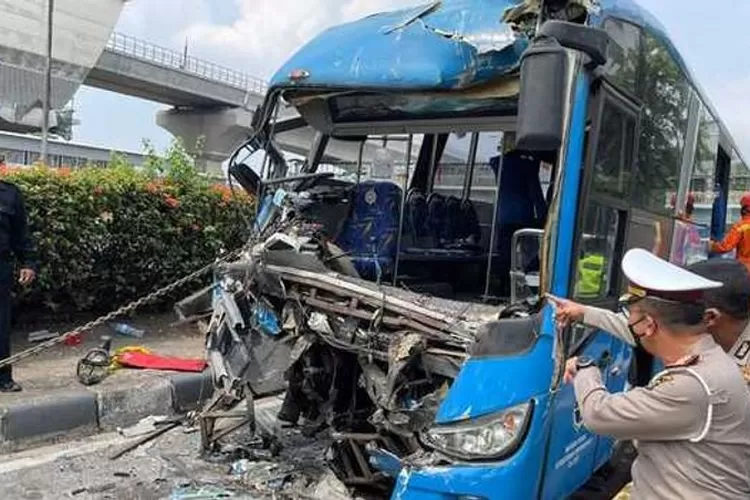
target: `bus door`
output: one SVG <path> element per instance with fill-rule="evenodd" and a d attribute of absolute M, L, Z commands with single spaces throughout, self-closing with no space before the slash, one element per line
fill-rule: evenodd
<path fill-rule="evenodd" d="M 624 251 L 630 207 L 627 200 L 630 187 L 630 175 L 634 159 L 638 126 L 638 107 L 603 82 L 590 99 L 587 124 L 591 126 L 586 135 L 585 167 L 579 196 L 570 288 L 571 299 L 590 305 L 615 310 L 621 290 L 620 261 Z M 599 467 L 609 459 L 613 448 L 613 440 L 592 434 L 583 426 L 571 384 L 560 386 L 555 396 L 553 425 L 548 461 L 545 473 L 544 498 L 559 498 L 562 492 L 570 494 L 583 485 Z M 585 355 L 597 361 L 602 372 L 603 381 L 611 393 L 625 390 L 633 348 L 608 332 L 580 324 L 573 326 L 566 343 L 566 358 Z"/>

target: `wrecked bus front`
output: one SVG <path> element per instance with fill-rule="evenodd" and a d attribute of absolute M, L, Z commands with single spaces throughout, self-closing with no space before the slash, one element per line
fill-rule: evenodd
<path fill-rule="evenodd" d="M 545 444 L 551 416 L 550 388 L 554 385 L 554 368 L 553 338 L 549 335 L 539 335 L 539 317 L 492 322 L 479 338 L 470 360 L 465 364 L 442 403 L 432 427 L 424 433 L 424 439 L 434 452 L 428 456 L 405 461 L 399 474 L 392 498 L 405 499 L 516 498 L 535 498 L 540 490 L 545 459 Z"/>
<path fill-rule="evenodd" d="M 618 291 L 617 258 L 628 244 L 652 238 L 655 225 L 630 216 L 628 202 L 614 203 L 612 191 L 629 179 L 637 133 L 637 105 L 611 85 L 600 70 L 607 59 L 607 36 L 584 26 L 610 11 L 631 18 L 637 10 L 629 1 L 587 1 L 547 2 L 546 23 L 538 23 L 539 1 L 446 0 L 387 14 L 380 14 L 326 31 L 294 55 L 274 77 L 268 97 L 256 114 L 253 137 L 233 156 L 229 171 L 261 200 L 251 248 L 237 267 L 219 276 L 217 300 L 209 332 L 209 350 L 219 386 L 229 393 L 260 396 L 279 389 L 287 389 L 278 420 L 329 444 L 327 464 L 347 486 L 398 498 L 436 499 L 563 498 L 581 488 L 612 456 L 613 440 L 593 435 L 582 425 L 571 386 L 561 382 L 565 358 L 584 354 L 599 361 L 607 388 L 614 393 L 625 389 L 633 350 L 602 331 L 578 325 L 559 333 L 541 298 L 547 292 L 614 308 Z"/>

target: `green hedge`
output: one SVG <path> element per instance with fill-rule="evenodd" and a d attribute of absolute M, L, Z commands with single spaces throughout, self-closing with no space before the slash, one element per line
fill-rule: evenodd
<path fill-rule="evenodd" d="M 33 236 L 38 248 L 41 268 L 36 284 L 16 295 L 16 306 L 25 312 L 44 309 L 54 312 L 100 311 L 114 308 L 198 269 L 211 261 L 224 249 L 231 250 L 241 245 L 246 236 L 247 221 L 252 209 L 252 200 L 199 176 L 193 168 L 191 158 L 179 144 L 174 144 L 164 157 L 156 156 L 151 149 L 145 168 L 136 169 L 118 156 L 113 158 L 107 168 L 52 169 L 39 166 L 21 169 L 4 168 L 1 173 L 3 178 L 18 185 L 24 193 Z"/>

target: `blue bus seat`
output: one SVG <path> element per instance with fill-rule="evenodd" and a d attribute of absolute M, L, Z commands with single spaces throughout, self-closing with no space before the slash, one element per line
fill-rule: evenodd
<path fill-rule="evenodd" d="M 456 243 L 462 239 L 462 227 L 461 199 L 451 195 L 446 200 L 446 216 L 445 239 L 447 243 Z"/>
<path fill-rule="evenodd" d="M 434 192 L 429 195 L 427 202 L 428 206 L 428 229 L 433 242 L 433 248 L 442 248 L 447 239 L 447 210 L 445 197 L 438 193 Z"/>
<path fill-rule="evenodd" d="M 481 242 L 481 229 L 478 214 L 474 205 L 469 199 L 467 199 L 462 201 L 460 208 L 461 214 L 461 231 L 460 235 L 461 239 L 467 240 L 472 237 L 474 244 L 479 245 Z"/>
<path fill-rule="evenodd" d="M 373 280 L 380 276 L 386 277 L 392 274 L 397 247 L 402 190 L 397 184 L 387 181 L 365 181 L 354 187 L 352 208 L 350 215 L 345 222 L 336 243 L 348 254 L 357 270 L 363 278 Z"/>
<path fill-rule="evenodd" d="M 447 198 L 438 193 L 434 193 L 430 196 L 431 208 L 423 194 L 413 187 L 407 196 L 404 236 L 402 253 L 414 256 L 422 255 L 428 258 L 439 257 L 446 260 L 452 256 L 462 259 L 482 252 L 478 244 L 481 238 L 481 232 L 478 216 L 473 204 L 468 200 L 463 201 L 453 195 Z M 474 243 L 468 243 L 467 239 L 474 235 Z"/>
<path fill-rule="evenodd" d="M 406 251 L 417 251 L 421 249 L 430 247 L 428 226 L 428 210 L 427 201 L 423 193 L 415 188 L 411 188 L 407 194 L 404 233 L 404 248 L 409 249 Z"/>

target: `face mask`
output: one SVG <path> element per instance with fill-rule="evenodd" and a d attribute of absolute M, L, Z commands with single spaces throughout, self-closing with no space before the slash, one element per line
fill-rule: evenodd
<path fill-rule="evenodd" d="M 633 323 L 628 323 L 628 328 L 635 341 L 636 345 L 641 345 L 643 336 L 644 338 L 646 334 L 640 334 L 636 332 L 634 327 L 645 320 L 647 316 L 643 316 L 642 318 Z"/>

